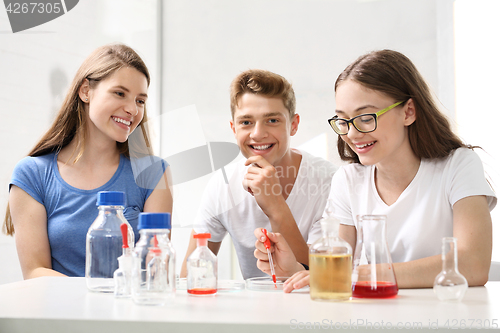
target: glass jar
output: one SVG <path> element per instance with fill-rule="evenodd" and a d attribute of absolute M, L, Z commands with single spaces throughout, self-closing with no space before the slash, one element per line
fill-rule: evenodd
<path fill-rule="evenodd" d="M 331 217 L 320 220 L 322 233 L 322 237 L 311 245 L 309 250 L 310 292 L 311 299 L 315 300 L 338 301 L 349 300 L 351 296 L 352 252 L 351 246 L 345 241 L 339 237 L 339 221 Z"/>
<path fill-rule="evenodd" d="M 125 193 L 116 191 L 102 191 L 97 194 L 97 204 L 99 212 L 97 217 L 88 230 L 86 238 L 86 262 L 85 271 L 86 283 L 89 290 L 97 292 L 114 292 L 114 284 L 113 275 L 118 267 L 118 259 L 122 254 L 122 249 L 123 239 L 120 226 L 123 224 L 127 225 L 129 246 L 133 248 L 134 233 L 132 228 L 123 215 L 123 211 L 125 204 Z"/>

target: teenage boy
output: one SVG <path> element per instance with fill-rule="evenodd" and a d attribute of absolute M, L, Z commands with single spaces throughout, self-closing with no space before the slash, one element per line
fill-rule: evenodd
<path fill-rule="evenodd" d="M 330 184 L 335 168 L 330 162 L 301 151 L 290 148 L 290 138 L 297 133 L 300 117 L 295 112 L 295 96 L 291 84 L 281 76 L 271 72 L 262 70 L 248 70 L 237 76 L 231 84 L 230 94 L 232 118 L 230 125 L 242 154 L 246 158 L 245 162 L 232 165 L 214 175 L 206 188 L 192 234 L 180 276 L 186 276 L 186 259 L 196 247 L 196 241 L 192 238 L 193 233 L 210 232 L 211 236 L 208 246 L 216 255 L 227 232 L 231 235 L 244 279 L 265 275 L 256 265 L 257 260 L 254 256 L 255 244 L 254 229 L 265 228 L 270 231 L 282 233 L 300 264 L 308 265 L 308 245 L 320 237 L 321 233 L 319 222 L 322 215 L 330 189 Z"/>

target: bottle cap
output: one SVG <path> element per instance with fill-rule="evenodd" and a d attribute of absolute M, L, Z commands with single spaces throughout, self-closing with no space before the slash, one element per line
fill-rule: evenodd
<path fill-rule="evenodd" d="M 171 229 L 171 217 L 170 213 L 140 213 L 138 220 L 138 229 Z"/>
<path fill-rule="evenodd" d="M 125 204 L 125 194 L 124 192 L 116 191 L 100 191 L 97 195 L 97 201 L 96 205 L 99 206 L 103 205 L 110 206 L 124 206 Z"/>
<path fill-rule="evenodd" d="M 321 229 L 327 231 L 337 231 L 339 228 L 340 222 L 341 221 L 336 218 L 329 216 L 326 217 L 321 219 L 320 221 Z"/>
<path fill-rule="evenodd" d="M 209 233 L 200 233 L 193 235 L 193 238 L 198 239 L 209 239 L 211 238 L 211 234 Z"/>

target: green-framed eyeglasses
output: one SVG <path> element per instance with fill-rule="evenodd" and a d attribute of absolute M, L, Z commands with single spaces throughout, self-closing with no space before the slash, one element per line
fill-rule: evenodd
<path fill-rule="evenodd" d="M 332 128 L 337 134 L 341 135 L 345 135 L 348 133 L 351 123 L 360 133 L 367 133 L 375 131 L 377 127 L 377 121 L 378 117 L 390 110 L 405 102 L 401 101 L 381 110 L 376 113 L 362 114 L 354 117 L 350 119 L 343 119 L 336 116 L 328 120 L 328 122 Z"/>

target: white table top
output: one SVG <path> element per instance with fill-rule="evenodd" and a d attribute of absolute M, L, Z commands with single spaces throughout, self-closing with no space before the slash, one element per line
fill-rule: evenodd
<path fill-rule="evenodd" d="M 308 293 L 263 292 L 246 290 L 230 293 L 222 293 L 209 297 L 196 297 L 188 295 L 185 290 L 178 291 L 170 304 L 160 307 L 135 305 L 131 299 L 115 299 L 113 295 L 88 292 L 84 278 L 44 277 L 0 286 L 0 332 L 93 332 L 153 332 L 149 329 L 165 332 L 262 332 L 309 331 L 313 328 L 322 330 L 339 328 L 360 332 L 359 328 L 385 329 L 422 328 L 437 328 L 448 333 L 450 328 L 500 327 L 500 282 L 490 282 L 484 287 L 469 288 L 463 301 L 459 303 L 440 302 L 431 289 L 418 289 L 400 290 L 397 298 L 372 300 L 356 299 L 344 302 L 320 302 L 311 300 Z"/>

